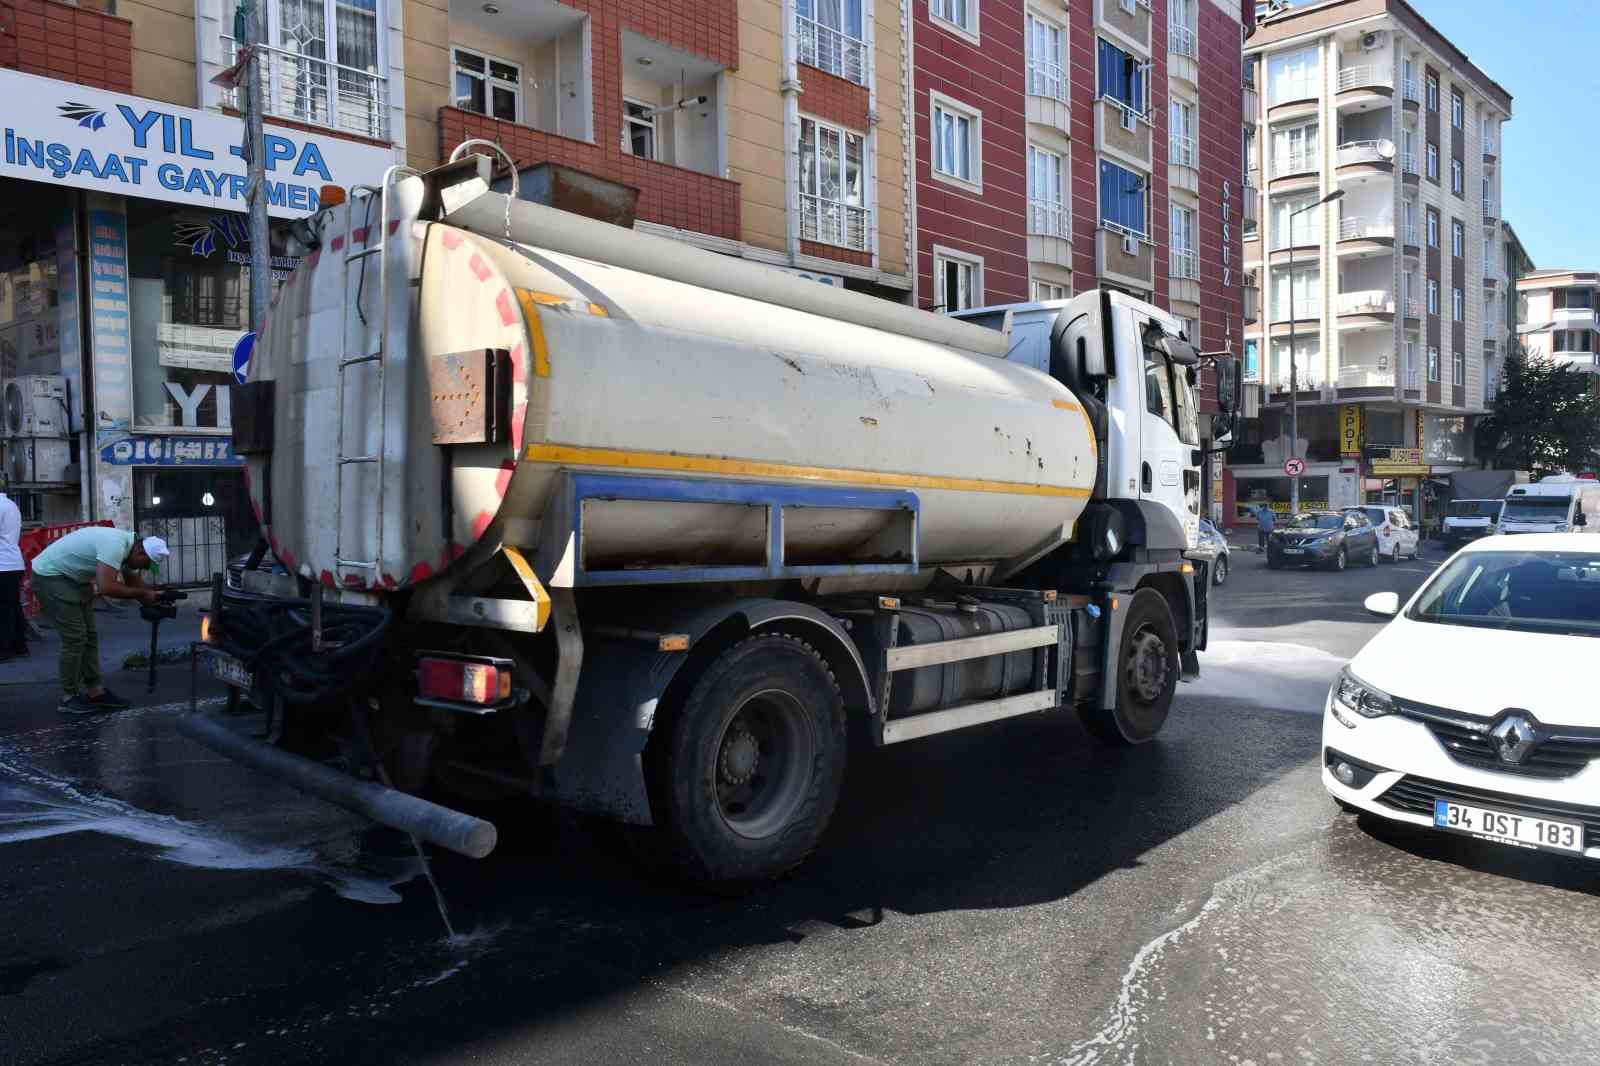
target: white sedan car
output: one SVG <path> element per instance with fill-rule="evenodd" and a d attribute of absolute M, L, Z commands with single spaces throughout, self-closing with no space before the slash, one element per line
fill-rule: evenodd
<path fill-rule="evenodd" d="M 1366 600 L 1368 611 L 1393 618 L 1340 673 L 1327 698 L 1323 726 L 1323 783 L 1344 808 L 1503 845 L 1600 859 L 1600 704 L 1594 699 L 1593 665 L 1600 650 L 1600 544 L 1593 535 L 1537 534 L 1480 539 L 1457 552 L 1402 608 L 1395 593 L 1377 593 Z"/>

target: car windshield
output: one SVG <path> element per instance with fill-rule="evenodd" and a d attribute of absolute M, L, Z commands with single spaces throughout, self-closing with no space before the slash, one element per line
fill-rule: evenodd
<path fill-rule="evenodd" d="M 1466 552 L 1454 558 L 1425 589 L 1407 616 L 1421 622 L 1579 635 L 1600 636 L 1600 554 L 1571 552 Z"/>
<path fill-rule="evenodd" d="M 1343 514 L 1301 514 L 1293 518 L 1289 523 L 1290 528 L 1317 529 L 1337 529 L 1342 528 L 1344 520 Z"/>
<path fill-rule="evenodd" d="M 1507 498 L 1504 502 L 1503 520 L 1529 522 L 1549 522 L 1566 523 L 1571 499 L 1570 496 L 1524 496 Z"/>
<path fill-rule="evenodd" d="M 1372 524 L 1377 525 L 1381 524 L 1387 519 L 1383 508 L 1379 507 L 1365 507 L 1358 510 L 1364 513 Z"/>
<path fill-rule="evenodd" d="M 1493 500 L 1464 500 L 1453 502 L 1449 508 L 1449 516 L 1459 518 L 1494 518 L 1501 505 L 1501 501 Z"/>

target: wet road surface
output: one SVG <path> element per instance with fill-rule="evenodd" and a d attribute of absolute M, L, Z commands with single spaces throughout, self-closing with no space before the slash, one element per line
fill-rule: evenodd
<path fill-rule="evenodd" d="M 1600 1039 L 1592 929 L 1600 918 L 1600 871 L 1581 862 L 1389 827 L 1340 815 L 1319 788 L 1316 764 L 1321 694 L 1333 672 L 1378 626 L 1359 611 L 1368 591 L 1415 588 L 1429 563 L 1332 574 L 1266 571 L 1259 558 L 1241 553 L 1215 601 L 1214 647 L 1159 743 L 1128 753 L 1095 748 L 1067 715 L 1023 719 L 856 756 L 834 827 L 809 865 L 772 889 L 732 901 L 680 894 L 642 878 L 607 831 L 568 819 L 531 818 L 484 862 L 441 857 L 436 868 L 462 936 L 448 940 L 405 840 L 230 765 L 172 732 L 187 680 L 171 670 L 148 707 L 98 720 L 61 720 L 45 694 L 0 688 L 0 1062 L 747 1063 L 1590 1063 Z"/>

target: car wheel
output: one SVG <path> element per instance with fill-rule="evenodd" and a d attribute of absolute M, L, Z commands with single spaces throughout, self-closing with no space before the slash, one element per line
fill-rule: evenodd
<path fill-rule="evenodd" d="M 1380 552 L 1375 542 L 1371 550 L 1369 561 L 1369 565 L 1373 568 L 1377 568 L 1380 561 Z"/>
<path fill-rule="evenodd" d="M 1345 546 L 1341 545 L 1337 552 L 1331 565 L 1333 570 L 1337 572 L 1342 572 L 1347 568 L 1348 556 Z"/>
<path fill-rule="evenodd" d="M 1334 801 L 1342 812 L 1353 815 L 1360 815 L 1361 809 L 1337 797 L 1333 797 Z"/>
<path fill-rule="evenodd" d="M 1219 557 L 1214 565 L 1213 583 L 1218 586 L 1223 585 L 1227 579 L 1229 563 L 1226 554 Z"/>
<path fill-rule="evenodd" d="M 1114 746 L 1131 746 L 1154 740 L 1168 716 L 1181 669 L 1177 637 L 1171 614 L 1161 593 L 1146 587 L 1135 592 L 1124 622 L 1122 645 L 1117 654 L 1118 677 L 1114 709 L 1099 708 L 1097 700 L 1079 706 L 1080 717 L 1087 730 L 1101 741 Z"/>

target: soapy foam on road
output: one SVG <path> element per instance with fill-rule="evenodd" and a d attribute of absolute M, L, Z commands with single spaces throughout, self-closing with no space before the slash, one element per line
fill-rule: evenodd
<path fill-rule="evenodd" d="M 1254 641 L 1212 640 L 1201 656 L 1201 677 L 1178 687 L 1177 697 L 1205 696 L 1290 710 L 1321 714 L 1329 687 L 1347 660 L 1312 647 L 1288 643 Z"/>

